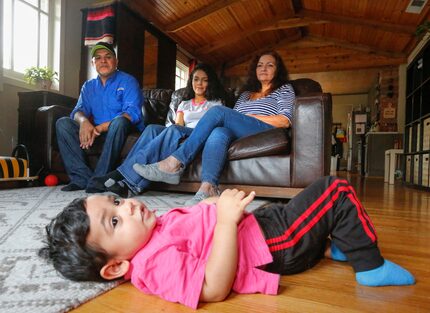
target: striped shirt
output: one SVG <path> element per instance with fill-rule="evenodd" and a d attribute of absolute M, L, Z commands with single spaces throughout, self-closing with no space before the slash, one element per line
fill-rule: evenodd
<path fill-rule="evenodd" d="M 290 123 L 292 123 L 292 119 L 293 107 L 295 99 L 295 94 L 293 89 L 290 84 L 285 84 L 274 91 L 265 97 L 253 100 L 250 100 L 251 92 L 246 91 L 241 94 L 233 109 L 243 114 L 249 114 L 269 116 L 276 115 L 283 115 L 289 119 Z"/>

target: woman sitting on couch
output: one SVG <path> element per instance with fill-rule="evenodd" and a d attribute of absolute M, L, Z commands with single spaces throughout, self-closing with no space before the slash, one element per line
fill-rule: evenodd
<path fill-rule="evenodd" d="M 165 158 L 175 151 L 182 140 L 190 135 L 199 120 L 210 108 L 223 105 L 224 94 L 224 90 L 214 70 L 207 64 L 200 63 L 196 65 L 189 77 L 185 91 L 183 100 L 179 105 L 176 112 L 175 124 L 169 127 L 153 124 L 147 126 L 124 161 L 116 170 L 111 172 L 104 176 L 94 178 L 94 182 L 99 189 L 113 192 L 123 197 L 128 197 L 130 191 L 133 195 L 139 193 L 146 189 L 150 182 L 143 178 L 134 171 L 132 167 L 134 163 L 144 164 L 156 162 Z"/>
<path fill-rule="evenodd" d="M 232 141 L 270 129 L 277 127 L 289 128 L 292 123 L 292 115 L 295 98 L 294 90 L 288 82 L 288 75 L 287 70 L 279 54 L 273 51 L 269 51 L 257 55 L 251 63 L 247 82 L 234 108 L 232 109 L 220 106 L 210 109 L 199 122 L 190 137 L 175 151 L 171 155 L 159 162 L 145 165 L 136 163 L 133 167 L 135 171 L 150 181 L 159 181 L 172 184 L 178 184 L 185 168 L 197 155 L 203 148 L 201 186 L 191 202 L 196 203 L 211 196 L 219 195 L 218 186 L 220 176 L 227 158 L 228 149 Z"/>

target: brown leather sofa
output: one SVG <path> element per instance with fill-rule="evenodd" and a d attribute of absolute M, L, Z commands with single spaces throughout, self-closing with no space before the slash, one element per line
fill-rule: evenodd
<path fill-rule="evenodd" d="M 289 129 L 275 129 L 237 140 L 230 147 L 228 157 L 229 161 L 226 165 L 220 179 L 221 189 L 235 187 L 248 191 L 255 190 L 260 197 L 291 198 L 320 176 L 328 175 L 330 170 L 332 109 L 331 94 L 323 93 L 320 86 L 316 81 L 308 79 L 299 79 L 291 81 L 297 96 L 294 112 L 293 128 Z M 40 108 L 36 114 L 36 127 L 40 157 L 42 161 L 45 174 L 50 173 L 56 174 L 62 182 L 67 182 L 68 178 L 65 172 L 58 149 L 55 136 L 55 120 L 70 113 L 70 109 L 57 105 L 52 105 Z M 145 118 L 147 124 L 153 123 L 170 125 L 174 119 L 174 113 L 181 100 L 182 90 L 175 91 L 163 89 L 143 90 L 145 101 L 143 109 Z M 199 156 L 186 170 L 179 185 L 169 185 L 161 183 L 154 183 L 150 189 L 163 190 L 195 192 L 200 184 L 201 160 Z M 132 133 L 128 138 L 122 153 L 124 159 L 138 137 L 139 133 Z M 94 165 L 100 152 L 100 146 L 95 146 L 87 152 L 90 164 Z"/>

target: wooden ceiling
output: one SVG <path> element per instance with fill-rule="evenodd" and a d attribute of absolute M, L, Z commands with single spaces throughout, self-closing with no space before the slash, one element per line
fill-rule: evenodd
<path fill-rule="evenodd" d="M 254 53 L 268 49 L 274 49 L 280 53 L 290 73 L 303 77 L 312 73 L 329 72 L 338 73 L 356 71 L 369 74 L 368 79 L 374 81 L 374 74 L 378 68 L 403 64 L 407 62 L 407 57 L 420 40 L 415 35 L 416 27 L 429 18 L 430 3 L 426 3 L 420 14 L 406 13 L 406 9 L 411 0 L 388 0 L 384 1 L 366 0 L 204 0 L 122 0 L 132 9 L 137 12 L 178 43 L 180 47 L 199 60 L 207 62 L 217 67 L 225 77 L 242 77 L 246 75 L 248 63 Z M 325 91 L 339 93 L 333 88 Z M 353 84 L 354 75 L 349 75 Z M 351 90 L 340 93 L 355 93 Z"/>

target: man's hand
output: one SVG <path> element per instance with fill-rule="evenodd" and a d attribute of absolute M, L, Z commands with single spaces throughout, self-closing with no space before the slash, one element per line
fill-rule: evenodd
<path fill-rule="evenodd" d="M 79 130 L 79 134 L 80 146 L 83 149 L 87 149 L 91 147 L 94 141 L 95 137 L 99 136 L 101 134 L 88 119 L 84 114 L 83 112 L 77 111 L 74 116 L 74 120 L 78 122 L 80 126 Z"/>
<path fill-rule="evenodd" d="M 226 189 L 220 196 L 217 202 L 217 223 L 223 223 L 234 222 L 237 224 L 241 221 L 245 208 L 251 203 L 255 196 L 255 192 L 251 192 L 247 197 L 244 191 L 240 191 L 236 189 Z"/>
<path fill-rule="evenodd" d="M 107 132 L 110 124 L 110 120 L 109 122 L 107 122 L 100 124 L 95 127 L 96 133 L 97 131 L 97 136 L 105 132 Z"/>
<path fill-rule="evenodd" d="M 80 147 L 83 149 L 89 149 L 92 145 L 94 142 L 95 137 L 99 135 L 98 131 L 96 129 L 91 123 L 90 121 L 86 119 L 81 122 L 79 131 Z"/>

